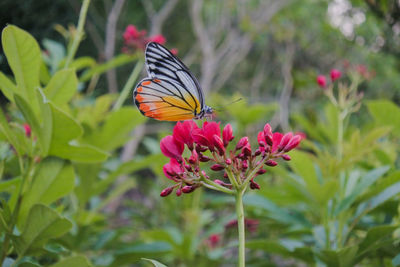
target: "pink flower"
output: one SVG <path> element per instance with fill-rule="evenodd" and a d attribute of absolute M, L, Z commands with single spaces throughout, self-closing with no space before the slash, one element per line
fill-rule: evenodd
<path fill-rule="evenodd" d="M 340 78 L 342 73 L 340 71 L 336 69 L 332 69 L 330 73 L 331 81 L 334 82 L 336 80 Z"/>
<path fill-rule="evenodd" d="M 31 126 L 30 128 L 29 124 L 25 124 L 27 123 L 23 124 L 23 127 L 25 131 L 25 135 L 28 137 L 32 136 L 31 135 Z"/>
<path fill-rule="evenodd" d="M 219 136 L 215 135 L 213 135 L 213 144 L 217 149 L 219 153 L 220 156 L 223 156 L 225 153 L 225 149 L 224 144 L 222 140 Z"/>
<path fill-rule="evenodd" d="M 207 242 L 210 248 L 215 248 L 221 240 L 221 236 L 218 234 L 212 234 L 207 240 Z"/>
<path fill-rule="evenodd" d="M 166 41 L 166 39 L 163 35 L 159 34 L 157 35 L 155 35 L 149 38 L 149 42 L 154 42 L 164 45 Z"/>
<path fill-rule="evenodd" d="M 317 78 L 317 82 L 318 84 L 321 88 L 325 88 L 327 84 L 326 77 L 322 75 L 319 75 Z"/>
<path fill-rule="evenodd" d="M 177 55 L 178 53 L 178 49 L 177 48 L 174 48 L 170 49 L 170 51 L 173 55 Z"/>
<path fill-rule="evenodd" d="M 183 143 L 176 140 L 173 136 L 170 135 L 165 137 L 160 141 L 160 148 L 163 154 L 168 157 L 170 158 L 174 158 L 179 162 L 183 161 L 182 160 L 182 154 L 184 150 L 184 145 Z"/>
<path fill-rule="evenodd" d="M 286 148 L 285 147 L 289 142 L 292 138 L 293 136 L 292 132 L 290 132 L 283 135 L 283 136 L 280 143 L 279 142 L 278 150 L 280 151 L 284 149 L 282 148 Z"/>
<path fill-rule="evenodd" d="M 272 146 L 271 152 L 273 153 L 277 151 L 280 143 L 281 143 L 282 137 L 283 139 L 283 134 L 278 132 L 274 132 L 276 133 L 273 133 L 272 138 L 273 145 Z"/>
<path fill-rule="evenodd" d="M 197 161 L 199 160 L 198 152 L 197 154 L 196 150 L 192 150 L 192 153 L 188 161 L 190 164 L 194 164 L 198 162 Z"/>
<path fill-rule="evenodd" d="M 182 166 L 176 159 L 172 158 L 171 158 L 169 163 L 168 163 L 163 166 L 163 170 L 164 174 L 167 178 L 172 180 L 175 181 L 179 181 L 179 180 L 178 176 L 184 172 L 185 171 Z"/>
<path fill-rule="evenodd" d="M 132 39 L 136 39 L 140 37 L 140 33 L 134 25 L 128 25 L 126 28 L 124 34 L 123 32 L 123 37 L 125 41 L 128 41 Z"/>
<path fill-rule="evenodd" d="M 284 152 L 288 152 L 293 149 L 297 147 L 300 143 L 301 140 L 303 139 L 301 135 L 297 135 L 293 136 L 286 146 L 283 149 Z"/>
<path fill-rule="evenodd" d="M 239 141 L 236 146 L 236 150 L 240 150 L 241 149 L 249 143 L 249 141 L 248 137 L 242 137 Z"/>
<path fill-rule="evenodd" d="M 224 127 L 222 135 L 223 137 L 223 143 L 225 147 L 229 144 L 229 142 L 233 140 L 234 139 L 233 132 L 232 128 L 230 124 L 228 124 Z"/>
<path fill-rule="evenodd" d="M 194 121 L 190 120 L 187 120 L 182 122 L 177 122 L 177 123 L 173 129 L 173 135 L 176 140 L 187 145 L 190 150 L 193 150 L 193 141 L 192 132 L 194 129 L 198 129 L 198 127 Z"/>
<path fill-rule="evenodd" d="M 212 122 L 206 122 L 208 121 L 204 122 L 203 127 L 202 129 L 195 129 L 193 132 L 193 138 L 195 142 L 201 144 L 199 145 L 207 146 L 212 151 L 214 151 L 214 135 L 218 135 L 216 136 L 219 137 L 221 136 L 220 125 L 220 123 Z"/>

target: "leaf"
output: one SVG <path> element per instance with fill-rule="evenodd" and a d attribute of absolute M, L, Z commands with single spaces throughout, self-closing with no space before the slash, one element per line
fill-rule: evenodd
<path fill-rule="evenodd" d="M 343 199 L 339 204 L 335 210 L 334 214 L 335 216 L 337 215 L 344 210 L 345 210 L 350 207 L 353 202 L 369 187 L 373 184 L 382 176 L 388 171 L 390 167 L 389 166 L 385 166 L 383 167 L 377 168 L 370 171 L 360 178 L 359 182 L 357 184 L 354 188 L 350 195 Z"/>
<path fill-rule="evenodd" d="M 15 135 L 15 134 L 11 129 L 5 116 L 2 109 L 0 109 L 0 132 L 6 137 L 8 141 L 15 149 L 19 155 L 22 155 L 23 153 L 23 149 L 18 139 Z"/>
<path fill-rule="evenodd" d="M 0 89 L 9 101 L 14 102 L 13 95 L 14 92 L 17 92 L 17 89 L 15 84 L 6 76 L 1 72 L 0 73 Z"/>
<path fill-rule="evenodd" d="M 398 135 L 400 134 L 400 109 L 397 105 L 390 101 L 382 99 L 383 100 L 375 100 L 367 101 L 367 106 L 372 116 L 377 124 L 380 125 L 393 126 L 393 134 Z"/>
<path fill-rule="evenodd" d="M 80 82 L 85 82 L 89 80 L 90 80 L 93 75 L 99 75 L 105 72 L 110 69 L 116 68 L 136 60 L 137 59 L 137 55 L 131 55 L 121 54 L 116 56 L 112 59 L 102 64 L 97 65 L 87 71 L 85 71 L 81 77 L 79 79 Z"/>
<path fill-rule="evenodd" d="M 356 262 L 355 260 L 355 256 L 357 252 L 358 248 L 358 246 L 349 246 L 351 247 L 346 247 L 342 249 L 336 250 L 323 250 L 319 253 L 317 253 L 317 255 L 327 266 L 332 267 L 353 267 Z"/>
<path fill-rule="evenodd" d="M 152 266 L 159 267 L 167 267 L 167 266 L 155 260 L 144 258 L 141 259 L 143 260 L 148 261 L 152 263 L 154 265 Z"/>
<path fill-rule="evenodd" d="M 44 92 L 48 99 L 52 101 L 56 106 L 60 106 L 68 103 L 73 96 L 77 92 L 78 81 L 74 69 L 65 69 L 57 72 L 51 79 L 44 90 Z"/>
<path fill-rule="evenodd" d="M 18 253 L 19 258 L 27 254 L 35 251 L 42 248 L 44 244 L 45 244 L 51 239 L 59 237 L 65 234 L 72 227 L 72 223 L 68 220 L 59 216 L 57 212 L 50 208 L 41 204 L 36 204 L 31 209 L 28 216 L 26 225 L 20 236 L 12 236 L 14 246 Z"/>
<path fill-rule="evenodd" d="M 104 124 L 101 129 L 94 132 L 89 136 L 85 137 L 85 140 L 89 143 L 106 151 L 110 151 L 120 146 L 126 142 L 129 138 L 129 134 L 135 126 L 139 125 L 147 119 L 139 113 L 138 113 L 136 109 L 132 107 L 123 107 L 109 114 L 106 119 Z"/>
<path fill-rule="evenodd" d="M 9 191 L 14 191 L 19 185 L 21 181 L 21 177 L 17 177 L 17 178 L 10 179 L 5 181 L 1 181 L 0 184 L 0 192 Z"/>
<path fill-rule="evenodd" d="M 47 205 L 52 203 L 62 197 L 68 194 L 73 190 L 75 182 L 75 176 L 73 168 L 71 164 L 63 160 L 56 158 L 50 157 L 41 161 L 34 175 L 32 184 L 28 192 L 23 196 L 23 200 L 21 204 L 20 213 L 18 219 L 18 225 L 21 226 L 25 225 L 25 221 L 28 215 L 29 211 L 33 205 L 39 203 Z"/>
<path fill-rule="evenodd" d="M 90 267 L 92 266 L 86 257 L 82 256 L 70 256 L 72 257 L 65 258 L 56 263 L 52 265 L 49 266 L 52 267 L 72 267 L 70 266 L 79 267 Z"/>
<path fill-rule="evenodd" d="M 39 73 L 41 61 L 40 49 L 38 44 L 34 38 L 27 32 L 13 25 L 10 25 L 5 27 L 2 33 L 2 40 L 3 48 L 9 64 L 14 74 L 17 86 L 17 91 L 13 92 L 20 94 L 28 102 L 33 110 L 36 114 L 39 110 L 38 102 L 36 98 L 35 88 L 39 86 Z"/>

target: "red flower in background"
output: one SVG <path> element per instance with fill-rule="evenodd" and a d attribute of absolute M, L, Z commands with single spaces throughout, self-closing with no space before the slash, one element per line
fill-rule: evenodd
<path fill-rule="evenodd" d="M 25 131 L 25 135 L 28 137 L 32 136 L 31 135 L 31 126 L 30 128 L 29 124 L 25 124 L 27 123 L 23 124 L 23 127 Z"/>
<path fill-rule="evenodd" d="M 325 88 L 327 84 L 326 77 L 322 75 L 318 75 L 320 76 L 317 76 L 317 81 L 318 85 L 322 88 Z"/>
<path fill-rule="evenodd" d="M 122 49 L 124 53 L 131 53 L 135 50 L 139 49 L 144 51 L 147 44 L 147 43 L 152 42 L 156 42 L 163 45 L 166 43 L 166 39 L 163 35 L 159 34 L 152 36 L 147 36 L 147 32 L 144 30 L 140 30 L 140 31 L 133 25 L 128 25 L 125 30 L 123 34 L 124 43 L 124 47 Z"/>
<path fill-rule="evenodd" d="M 342 74 L 339 70 L 335 69 L 332 69 L 330 73 L 331 81 L 333 82 L 340 78 Z"/>
<path fill-rule="evenodd" d="M 210 249 L 214 249 L 219 244 L 221 240 L 221 235 L 217 234 L 214 234 L 210 235 L 206 241 L 206 242 Z"/>

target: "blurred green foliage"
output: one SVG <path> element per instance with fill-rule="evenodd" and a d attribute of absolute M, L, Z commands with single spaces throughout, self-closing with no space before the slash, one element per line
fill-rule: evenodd
<path fill-rule="evenodd" d="M 168 183 L 161 170 L 167 160 L 159 153 L 158 139 L 170 130 L 170 124 L 161 122 L 147 122 L 128 99 L 126 106 L 117 109 L 113 106 L 119 95 L 108 91 L 104 73 L 114 68 L 118 71 L 118 88 L 122 88 L 138 59 L 144 58 L 141 52 L 131 55 L 121 54 L 122 33 L 126 24 L 135 24 L 141 29 L 148 29 L 151 25 L 141 2 L 129 0 L 120 15 L 117 31 L 115 56 L 107 61 L 89 29 L 70 68 L 63 68 L 73 30 L 67 26 L 77 20 L 81 1 L 2 1 L 0 5 L 2 33 L 0 88 L 4 96 L 0 113 L 0 208 L 1 257 L 4 266 L 144 266 L 159 264 L 154 259 L 169 266 L 231 266 L 235 264 L 236 230 L 225 226 L 234 218 L 232 200 L 213 192 L 199 190 L 179 198 L 172 196 L 161 200 L 159 193 Z M 290 127 L 307 135 L 300 151 L 292 152 L 290 163 L 273 169 L 257 179 L 261 190 L 248 195 L 245 201 L 246 218 L 258 220 L 258 230 L 247 233 L 247 264 L 253 266 L 399 266 L 399 202 L 400 184 L 399 159 L 400 109 L 398 105 L 400 93 L 399 58 L 395 50 L 375 49 L 377 36 L 393 37 L 389 44 L 396 43 L 396 33 L 389 34 L 387 23 L 373 15 L 363 0 L 351 2 L 365 14 L 365 22 L 355 29 L 353 36 L 347 37 L 329 22 L 328 8 L 334 1 L 307 1 L 290 2 L 257 32 L 249 20 L 237 21 L 243 34 L 251 32 L 252 49 L 221 88 L 207 97 L 207 104 L 217 108 L 217 119 L 232 123 L 236 136 L 249 135 L 254 141 L 256 132 L 280 110 L 279 97 L 285 82 L 282 65 L 289 60 L 293 82 L 289 117 Z M 343 158 L 339 160 L 335 155 L 338 128 L 337 109 L 322 98 L 321 89 L 316 86 L 315 77 L 335 67 L 345 70 L 345 60 L 353 64 L 364 64 L 376 75 L 359 86 L 366 96 L 362 108 L 347 121 L 343 142 Z M 195 35 L 190 24 L 190 1 L 179 1 L 161 30 L 168 39 L 167 47 L 178 47 L 180 57 L 191 53 Z M 108 13 L 114 1 L 91 1 L 88 21 L 103 37 Z M 138 148 L 134 157 L 122 160 L 120 156 L 128 142 L 137 138 Z M 197 75 L 201 69 L 201 55 L 195 52 L 191 68 Z M 205 0 L 204 16 L 212 15 L 217 3 Z M 132 136 L 132 131 L 144 126 L 151 131 L 145 136 Z M 241 11 L 235 1 L 229 1 L 231 17 Z M 210 245 L 209 238 L 213 233 L 222 237 L 215 247 Z M 252 86 L 257 72 L 261 72 L 260 86 Z M 64 27 L 63 35 L 53 30 L 56 23 Z M 294 48 L 293 58 L 287 58 L 288 47 Z M 28 135 L 23 128 L 27 122 L 33 132 Z M 162 7 L 164 1 L 151 1 L 156 8 Z M 254 9 L 260 1 L 251 1 Z"/>

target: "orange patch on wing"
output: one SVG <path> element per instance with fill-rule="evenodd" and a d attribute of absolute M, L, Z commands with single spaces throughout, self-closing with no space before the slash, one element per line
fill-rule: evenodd
<path fill-rule="evenodd" d="M 137 92 L 142 92 L 143 90 L 143 86 L 142 88 L 141 86 L 137 88 Z"/>
<path fill-rule="evenodd" d="M 157 79 L 152 80 L 157 83 L 161 83 L 161 80 Z"/>
<path fill-rule="evenodd" d="M 141 85 L 146 85 L 144 86 L 149 85 L 151 84 L 151 81 L 145 81 L 141 83 L 143 84 Z"/>
<path fill-rule="evenodd" d="M 136 100 L 140 102 L 142 102 L 144 99 L 142 95 L 138 94 L 136 96 Z"/>
<path fill-rule="evenodd" d="M 146 104 L 142 103 L 139 105 L 139 109 L 144 112 L 146 112 L 150 110 L 150 106 Z"/>

